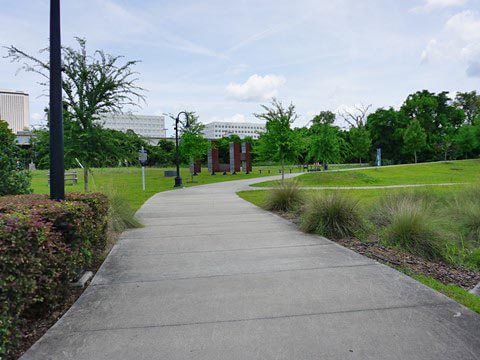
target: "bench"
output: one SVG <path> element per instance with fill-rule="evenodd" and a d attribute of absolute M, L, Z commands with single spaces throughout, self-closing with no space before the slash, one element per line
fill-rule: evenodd
<path fill-rule="evenodd" d="M 64 176 L 64 180 L 66 185 L 73 185 L 78 183 L 78 177 L 77 172 L 65 172 Z M 48 182 L 50 185 L 50 173 L 47 173 L 48 178 Z"/>
<path fill-rule="evenodd" d="M 165 170 L 164 173 L 164 177 L 173 177 L 177 176 L 177 174 L 176 170 Z"/>

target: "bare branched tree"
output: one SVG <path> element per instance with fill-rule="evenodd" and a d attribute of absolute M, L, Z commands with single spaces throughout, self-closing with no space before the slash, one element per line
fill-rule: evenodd
<path fill-rule="evenodd" d="M 362 104 L 359 106 L 355 105 L 353 111 L 344 110 L 344 111 L 338 113 L 338 115 L 344 119 L 344 121 L 348 123 L 352 128 L 357 127 L 357 128 L 365 126 L 368 113 L 372 105 L 370 104 L 366 107 Z"/>

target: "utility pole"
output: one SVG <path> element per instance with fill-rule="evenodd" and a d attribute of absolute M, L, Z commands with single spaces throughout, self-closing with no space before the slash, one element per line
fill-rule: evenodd
<path fill-rule="evenodd" d="M 64 182 L 64 150 L 63 127 L 62 79 L 61 39 L 60 8 L 60 0 L 51 0 L 50 3 L 50 103 L 50 115 L 49 122 L 50 127 L 49 131 L 50 137 L 50 196 L 51 200 L 63 200 L 65 195 Z"/>

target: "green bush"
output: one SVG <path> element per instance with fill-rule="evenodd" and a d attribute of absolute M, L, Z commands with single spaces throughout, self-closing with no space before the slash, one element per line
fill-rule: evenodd
<path fill-rule="evenodd" d="M 306 203 L 304 211 L 301 217 L 301 221 L 300 226 L 303 231 L 316 233 L 329 238 L 338 239 L 353 236 L 364 226 L 358 209 L 357 202 L 339 193 L 334 193 L 321 196 L 316 196 L 312 198 Z"/>
<path fill-rule="evenodd" d="M 69 283 L 73 281 L 80 270 L 90 266 L 93 260 L 102 256 L 106 241 L 108 205 L 105 196 L 98 194 L 69 194 L 63 202 L 52 201 L 43 195 L 24 195 L 0 197 L 0 358 L 4 355 L 8 355 L 10 349 L 14 346 L 22 324 L 25 320 L 38 314 L 47 313 L 60 303 L 68 291 Z"/>
<path fill-rule="evenodd" d="M 39 311 L 44 311 L 61 299 L 70 280 L 75 273 L 76 263 L 68 246 L 61 241 L 61 237 L 53 229 L 52 224 L 41 219 L 35 215 L 15 214 L 0 214 L 0 326 L 3 332 L 0 341 L 0 356 L 7 353 L 10 346 L 15 344 L 18 334 L 17 330 L 23 319 L 28 317 Z"/>
<path fill-rule="evenodd" d="M 20 151 L 15 142 L 15 136 L 8 127 L 8 124 L 4 121 L 0 120 L 0 196 L 10 194 L 23 194 L 31 192 L 30 186 L 31 178 L 30 173 L 22 169 L 18 164 L 20 160 Z"/>
<path fill-rule="evenodd" d="M 283 183 L 268 191 L 264 206 L 264 208 L 268 210 L 283 211 L 290 211 L 295 210 L 302 204 L 303 200 L 303 195 L 301 189 L 295 181 L 288 181 Z"/>
<path fill-rule="evenodd" d="M 439 228 L 439 223 L 433 212 L 433 203 L 425 201 L 423 197 L 417 193 L 400 193 L 392 196 L 387 196 L 381 199 L 375 210 L 372 218 L 374 223 L 380 228 L 380 232 L 384 241 L 390 245 L 397 246 L 409 252 L 423 257 L 430 260 L 443 258 L 443 249 L 446 243 L 442 237 Z"/>

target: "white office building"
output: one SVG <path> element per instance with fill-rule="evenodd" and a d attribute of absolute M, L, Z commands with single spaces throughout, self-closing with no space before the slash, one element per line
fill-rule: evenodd
<path fill-rule="evenodd" d="M 159 140 L 166 137 L 165 120 L 164 116 L 143 115 L 121 114 L 103 114 L 99 120 L 105 128 L 126 132 L 127 130 L 131 130 L 140 136 L 145 138 L 152 144 L 156 145 Z"/>
<path fill-rule="evenodd" d="M 205 125 L 205 128 L 203 132 L 204 136 L 208 139 L 216 139 L 229 136 L 233 134 L 237 135 L 242 139 L 248 136 L 252 137 L 254 139 L 258 139 L 261 133 L 263 133 L 266 131 L 265 124 L 252 123 L 242 122 L 212 122 Z"/>
<path fill-rule="evenodd" d="M 21 91 L 5 90 L 0 90 L 0 120 L 5 120 L 8 124 L 13 133 L 16 133 L 28 129 L 30 123 L 29 118 L 29 95 Z"/>

